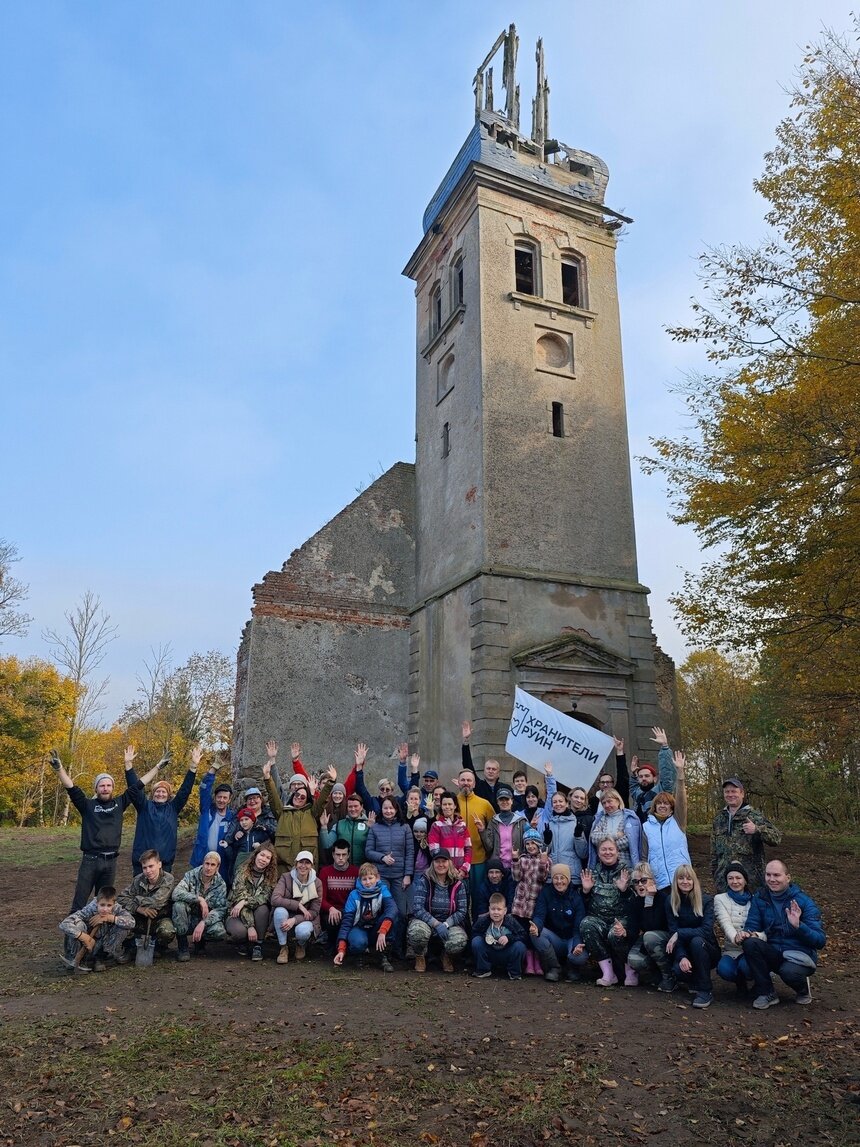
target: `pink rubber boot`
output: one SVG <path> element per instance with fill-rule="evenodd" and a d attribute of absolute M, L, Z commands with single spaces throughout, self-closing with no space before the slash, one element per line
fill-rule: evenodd
<path fill-rule="evenodd" d="M 625 964 L 625 973 L 624 986 L 638 986 L 638 974 L 629 964 Z"/>
<path fill-rule="evenodd" d="M 598 986 L 605 987 L 617 985 L 618 981 L 616 976 L 610 959 L 598 961 L 602 974 L 596 982 Z"/>

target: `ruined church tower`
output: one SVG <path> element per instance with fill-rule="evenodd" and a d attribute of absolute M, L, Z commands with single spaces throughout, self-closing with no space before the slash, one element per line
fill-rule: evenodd
<path fill-rule="evenodd" d="M 502 755 L 516 684 L 560 708 L 590 714 L 604 729 L 644 748 L 658 714 L 654 646 L 645 587 L 638 581 L 615 262 L 616 232 L 624 219 L 603 203 L 609 173 L 600 158 L 550 139 L 542 44 L 537 47 L 537 86 L 530 134 L 521 132 L 515 70 L 518 40 L 513 25 L 499 40 L 475 78 L 476 122 L 424 214 L 424 236 L 404 271 L 416 284 L 416 597 L 410 627 L 410 732 L 432 760 L 456 760 L 460 714 L 472 720 L 474 756 Z M 503 47 L 506 109 L 493 110 L 491 59 Z"/>
<path fill-rule="evenodd" d="M 474 757 L 498 756 L 511 772 L 503 750 L 515 686 L 626 739 L 629 753 L 647 749 L 652 724 L 672 724 L 672 665 L 654 644 L 645 587 L 638 581 L 615 262 L 616 232 L 625 219 L 603 202 L 609 173 L 600 158 L 551 139 L 542 45 L 537 46 L 537 87 L 528 134 L 521 130 L 516 67 L 518 40 L 514 26 L 501 34 L 475 77 L 475 123 L 423 216 L 423 237 L 404 271 L 416 284 L 416 464 L 397 463 L 254 588 L 254 607 L 239 649 L 233 763 L 237 778 L 257 776 L 267 738 L 302 741 L 307 762 L 348 767 L 351 745 L 367 740 L 378 774 L 406 736 L 425 764 L 448 769 L 460 762 L 460 723 L 471 720 Z M 493 107 L 493 61 L 503 52 L 504 111 Z"/>

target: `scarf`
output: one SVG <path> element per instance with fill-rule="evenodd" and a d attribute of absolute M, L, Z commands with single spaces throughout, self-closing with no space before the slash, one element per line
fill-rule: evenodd
<path fill-rule="evenodd" d="M 742 906 L 747 905 L 750 903 L 752 896 L 751 892 L 747 890 L 740 892 L 736 892 L 728 888 L 727 893 L 728 897 L 735 903 Z"/>
<path fill-rule="evenodd" d="M 311 867 L 307 883 L 303 884 L 300 881 L 297 869 L 293 868 L 290 873 L 292 881 L 292 899 L 297 900 L 301 905 L 305 905 L 311 900 L 317 898 L 317 892 L 315 883 L 316 879 L 316 871 Z"/>

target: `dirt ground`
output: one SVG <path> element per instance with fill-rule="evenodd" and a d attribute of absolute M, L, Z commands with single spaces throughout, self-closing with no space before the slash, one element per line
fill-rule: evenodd
<path fill-rule="evenodd" d="M 790 859 L 793 876 L 822 904 L 828 936 L 810 1007 L 797 1007 L 783 988 L 781 1005 L 761 1014 L 735 998 L 734 989 L 716 982 L 714 1006 L 694 1011 L 685 992 L 664 996 L 651 989 L 599 989 L 595 985 L 470 979 L 465 973 L 446 977 L 433 965 L 423 978 L 403 966 L 386 976 L 376 967 L 337 970 L 320 954 L 300 965 L 276 966 L 271 949 L 261 965 L 240 959 L 229 946 L 214 946 L 210 957 L 179 966 L 172 955 L 148 969 L 119 968 L 100 975 L 72 976 L 59 965 L 57 921 L 68 911 L 77 866 L 72 860 L 35 868 L 9 864 L 0 870 L 5 925 L 0 940 L 3 1038 L 0 1059 L 0 1144 L 99 1145 L 109 1142 L 290 1147 L 421 1144 L 485 1147 L 668 1141 L 674 1144 L 846 1144 L 860 1142 L 856 897 L 859 863 L 853 848 L 792 835 L 780 853 Z M 706 872 L 706 839 L 694 838 L 694 861 Z M 187 843 L 174 869 L 184 871 Z"/>

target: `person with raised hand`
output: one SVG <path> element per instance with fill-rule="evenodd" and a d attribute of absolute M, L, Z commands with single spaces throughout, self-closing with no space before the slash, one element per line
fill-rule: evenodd
<path fill-rule="evenodd" d="M 196 745 L 190 751 L 190 764 L 180 787 L 175 796 L 171 783 L 161 777 L 153 783 L 151 799 L 147 799 L 143 788 L 146 778 L 141 778 L 141 782 L 129 790 L 132 802 L 137 810 L 137 821 L 132 850 L 132 865 L 134 874 L 138 876 L 142 872 L 141 859 L 143 853 L 155 850 L 159 855 L 165 872 L 171 873 L 177 850 L 179 816 L 191 795 L 203 752 L 201 745 Z M 155 769 L 159 768 L 170 759 L 167 754 Z"/>
<path fill-rule="evenodd" d="M 93 797 L 89 797 L 76 785 L 63 765 L 56 750 L 52 750 L 49 762 L 59 781 L 67 791 L 69 800 L 81 817 L 80 850 L 82 854 L 69 914 L 74 915 L 84 908 L 99 889 L 114 886 L 117 859 L 121 845 L 124 813 L 132 802 L 131 792 L 141 784 L 134 770 L 135 749 L 131 745 L 125 748 L 124 759 L 126 790 L 118 796 L 114 795 L 115 787 L 113 778 L 107 773 L 100 773 L 95 777 Z M 75 944 L 67 932 L 65 943 L 65 959 L 74 959 Z"/>
<path fill-rule="evenodd" d="M 632 920 L 632 904 L 633 892 L 630 886 L 630 872 L 621 859 L 615 842 L 611 839 L 604 839 L 597 848 L 597 864 L 582 871 L 582 892 L 585 899 L 587 913 L 580 926 L 582 940 L 590 956 L 599 964 L 601 975 L 597 982 L 599 986 L 606 987 L 618 984 L 617 970 L 624 964 L 624 986 L 637 986 L 639 977 L 627 962 L 627 956 L 634 939 Z"/>
<path fill-rule="evenodd" d="M 331 764 L 325 772 L 325 779 L 314 799 L 309 781 L 305 774 L 295 774 L 289 778 L 286 788 L 288 799 L 284 802 L 278 789 L 272 778 L 272 758 L 269 757 L 263 767 L 263 777 L 272 810 L 278 818 L 275 834 L 275 850 L 281 871 L 292 868 L 298 853 L 306 850 L 310 852 L 317 867 L 319 852 L 319 835 L 318 818 L 325 806 L 331 790 L 337 779 L 336 769 Z"/>

